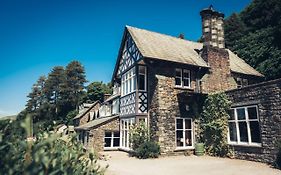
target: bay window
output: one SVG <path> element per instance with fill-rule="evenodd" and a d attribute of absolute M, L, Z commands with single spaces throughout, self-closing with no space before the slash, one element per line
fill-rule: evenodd
<path fill-rule="evenodd" d="M 185 69 L 181 69 L 177 68 L 175 74 L 175 86 L 178 87 L 190 88 L 190 70 Z"/>
<path fill-rule="evenodd" d="M 146 68 L 145 66 L 141 66 L 140 64 L 139 68 L 139 72 L 138 85 L 138 89 L 141 91 L 146 91 Z"/>
<path fill-rule="evenodd" d="M 131 93 L 132 91 L 133 93 L 136 89 L 136 78 L 135 67 L 131 69 L 124 74 L 122 75 L 121 82 L 121 96 L 124 96 Z"/>
<path fill-rule="evenodd" d="M 240 107 L 231 109 L 230 113 L 230 117 L 228 123 L 229 125 L 228 140 L 230 144 L 234 144 L 255 145 L 260 145 L 261 142 L 260 127 L 258 114 L 258 110 L 257 106 L 247 106 L 245 107 Z"/>
<path fill-rule="evenodd" d="M 193 145 L 193 134 L 192 119 L 188 118 L 176 118 L 176 144 L 177 148 L 185 148 L 192 147 Z"/>

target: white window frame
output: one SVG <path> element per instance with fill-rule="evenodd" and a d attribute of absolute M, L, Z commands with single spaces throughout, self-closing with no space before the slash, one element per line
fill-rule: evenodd
<path fill-rule="evenodd" d="M 177 150 L 184 149 L 193 149 L 194 147 L 194 139 L 193 122 L 192 118 L 184 118 L 176 117 L 175 120 L 175 142 L 176 148 Z M 183 146 L 177 146 L 177 136 L 176 134 L 178 130 L 183 131 L 183 140 L 185 140 L 186 136 L 185 135 L 185 131 L 191 131 L 191 142 L 192 142 L 191 146 L 186 146 L 186 142 L 185 141 L 183 142 Z M 178 129 L 177 126 L 177 120 L 179 119 L 183 120 L 183 127 L 182 129 Z M 190 120 L 191 124 L 191 129 L 186 129 L 185 126 L 186 123 L 185 120 Z"/>
<path fill-rule="evenodd" d="M 138 76 L 140 77 L 140 75 L 144 75 L 144 89 L 141 90 L 138 86 L 138 89 L 139 91 L 144 92 L 147 90 L 147 67 L 143 65 L 139 65 L 139 70 L 138 68 L 139 72 L 138 70 L 139 74 Z M 140 67 L 143 67 L 145 71 L 144 73 L 140 73 Z M 139 84 L 138 85 L 139 87 Z"/>
<path fill-rule="evenodd" d="M 251 138 L 250 123 L 252 121 L 258 121 L 259 125 L 259 130 L 260 128 L 260 123 L 258 110 L 258 106 L 256 105 L 253 105 L 249 106 L 245 106 L 241 107 L 231 108 L 231 110 L 234 110 L 234 120 L 228 120 L 228 123 L 235 123 L 236 129 L 237 142 L 233 141 L 230 140 L 230 130 L 228 126 L 228 143 L 232 145 L 236 145 L 251 146 L 256 146 L 260 147 L 261 145 L 261 143 L 254 142 L 253 143 Z M 240 139 L 239 121 L 242 122 L 246 122 L 247 128 L 248 142 L 242 142 Z M 257 119 L 249 119 L 248 108 L 252 108 L 255 107 L 256 109 Z M 238 120 L 237 110 L 239 109 L 244 109 L 245 115 L 245 119 L 241 120 Z M 261 136 L 261 131 L 260 133 L 260 138 Z"/>
<path fill-rule="evenodd" d="M 133 125 L 134 123 L 135 125 L 135 119 L 133 118 L 128 118 L 126 119 L 120 119 L 120 148 L 126 149 L 127 150 L 131 150 L 131 144 L 129 143 L 130 133 L 130 129 Z M 125 137 L 125 133 L 126 135 L 126 140 Z"/>
<path fill-rule="evenodd" d="M 117 148 L 119 148 L 120 144 L 120 133 L 119 133 L 119 137 L 115 137 L 114 134 L 115 132 L 119 132 L 118 131 L 105 131 L 104 136 L 104 149 Z M 110 147 L 106 147 L 105 144 L 106 143 L 105 140 L 106 139 L 109 138 L 111 142 L 110 145 Z M 114 146 L 114 138 L 119 138 L 119 146 Z M 106 137 L 105 133 L 107 132 L 110 132 L 111 134 L 111 136 L 110 137 Z"/>
<path fill-rule="evenodd" d="M 176 84 L 176 79 L 175 82 L 175 87 L 187 88 L 191 88 L 191 74 L 190 70 L 186 69 L 176 68 L 175 73 L 175 79 L 178 78 L 182 79 L 181 80 L 181 84 L 179 85 Z M 184 86 L 184 80 L 188 80 L 188 84 L 189 84 L 188 86 Z M 184 73 L 188 73 L 189 76 L 188 77 L 184 77 Z M 180 76 L 177 76 L 177 71 L 181 73 Z"/>
<path fill-rule="evenodd" d="M 136 74 L 135 67 L 132 68 L 122 75 L 121 80 L 121 97 L 124 96 L 125 96 L 131 93 L 136 91 L 136 83 L 135 85 Z"/>

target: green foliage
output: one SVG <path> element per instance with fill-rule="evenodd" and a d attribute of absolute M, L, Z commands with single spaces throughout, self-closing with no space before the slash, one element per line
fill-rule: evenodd
<path fill-rule="evenodd" d="M 135 150 L 134 155 L 135 156 L 141 159 L 154 158 L 155 158 L 159 157 L 160 153 L 160 146 L 156 143 L 152 141 L 146 141 L 144 142 Z"/>
<path fill-rule="evenodd" d="M 102 102 L 104 101 L 104 94 L 112 94 L 112 87 L 110 83 L 106 84 L 105 84 L 102 82 L 93 82 L 86 87 L 87 93 L 84 99 L 85 102 L 92 102 L 92 103 L 98 100 Z"/>
<path fill-rule="evenodd" d="M 33 120 L 35 123 L 34 127 L 35 132 L 39 132 L 50 129 L 53 125 L 54 121 L 67 124 L 72 121 L 69 120 L 71 116 L 66 115 L 71 111 L 77 109 L 79 104 L 82 103 L 82 98 L 85 91 L 84 83 L 86 82 L 85 75 L 84 67 L 77 61 L 72 61 L 65 68 L 61 66 L 55 66 L 49 74 L 47 78 L 42 75 L 34 85 L 31 92 L 28 96 L 28 101 L 26 106 L 26 110 L 22 112 L 24 117 L 26 113 L 32 114 Z"/>
<path fill-rule="evenodd" d="M 276 156 L 275 164 L 277 168 L 281 169 L 281 140 L 277 143 L 278 151 L 278 152 Z"/>
<path fill-rule="evenodd" d="M 95 156 L 94 152 L 88 152 L 84 150 L 81 144 L 77 141 L 75 136 L 60 137 L 59 135 L 47 133 L 38 136 L 36 141 L 29 141 L 22 139 L 31 134 L 30 127 L 30 122 L 31 121 L 27 120 L 21 124 L 25 131 L 25 137 L 12 139 L 3 138 L 8 132 L 7 128 L 1 131 L 0 136 L 0 174 L 90 174 L 97 175 L 104 174 L 105 169 L 102 169 L 97 163 L 97 159 Z"/>
<path fill-rule="evenodd" d="M 71 125 L 75 124 L 73 123 L 73 119 L 78 113 L 78 111 L 76 110 L 72 110 L 74 111 L 71 111 L 67 114 L 66 119 L 66 124 Z"/>
<path fill-rule="evenodd" d="M 281 0 L 255 0 L 239 14 L 234 14 L 229 17 L 225 22 L 225 38 L 226 46 L 231 50 L 235 52 L 248 63 L 255 68 L 265 75 L 267 79 L 273 79 L 281 77 L 281 18 Z"/>
<path fill-rule="evenodd" d="M 132 155 L 141 159 L 152 158 L 157 158 L 160 154 L 160 146 L 156 143 L 150 140 L 150 135 L 146 126 L 144 122 L 142 122 L 138 124 L 140 125 L 135 125 L 130 131 L 130 142 L 132 145 L 132 149 L 134 150 L 132 153 Z"/>
<path fill-rule="evenodd" d="M 205 103 L 203 107 L 203 111 L 200 120 L 200 128 L 201 132 L 200 134 L 201 138 L 200 140 L 204 143 L 207 155 L 208 154 L 214 156 L 229 156 L 231 152 L 231 151 L 227 143 L 228 124 L 228 120 L 229 116 L 228 112 L 230 108 L 231 103 L 228 99 L 225 93 L 218 93 L 216 94 L 210 94 L 205 101 Z"/>

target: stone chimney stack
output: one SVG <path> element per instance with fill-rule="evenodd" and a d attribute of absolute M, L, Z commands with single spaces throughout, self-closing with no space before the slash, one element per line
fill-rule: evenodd
<path fill-rule="evenodd" d="M 225 49 L 224 38 L 223 22 L 224 14 L 221 13 L 214 10 L 212 6 L 202 10 L 200 14 L 202 18 L 203 44 L 203 48 L 201 52 L 201 56 L 207 63 L 209 67 L 207 74 L 204 75 L 201 80 L 202 92 L 206 93 L 219 92 L 235 88 L 235 81 L 231 75 L 230 62 L 228 51 Z"/>
<path fill-rule="evenodd" d="M 213 46 L 211 47 L 225 48 L 224 33 L 224 26 L 223 28 L 224 22 L 224 14 L 216 11 L 214 10 L 212 5 L 208 8 L 203 9 L 200 13 L 202 20 L 202 29 L 203 37 L 204 47 Z"/>

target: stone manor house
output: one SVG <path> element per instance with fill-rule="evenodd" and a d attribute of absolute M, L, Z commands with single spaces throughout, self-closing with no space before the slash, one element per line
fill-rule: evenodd
<path fill-rule="evenodd" d="M 112 79 L 114 87 L 112 95 L 107 95 L 103 103 L 98 101 L 93 104 L 84 104 L 75 118 L 75 129 L 79 134 L 79 138 L 84 144 L 86 148 L 94 148 L 99 151 L 108 150 L 130 150 L 129 135 L 131 125 L 136 124 L 142 121 L 146 123 L 154 140 L 160 144 L 162 154 L 174 154 L 180 152 L 193 151 L 196 140 L 196 125 L 194 121 L 195 113 L 194 108 L 199 105 L 198 98 L 203 94 L 225 91 L 233 103 L 229 125 L 228 143 L 233 146 L 237 158 L 268 162 L 272 162 L 277 150 L 273 143 L 281 138 L 280 96 L 281 88 L 281 79 L 263 83 L 264 76 L 253 68 L 231 51 L 225 47 L 224 38 L 224 15 L 210 7 L 201 11 L 202 23 L 203 43 L 188 41 L 182 35 L 175 37 L 133 27 L 126 26 L 124 32 Z"/>

